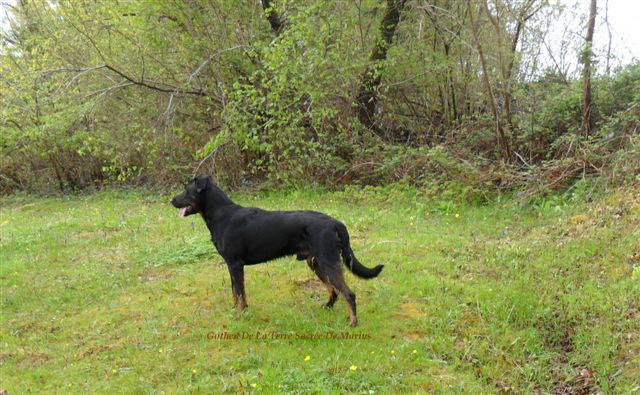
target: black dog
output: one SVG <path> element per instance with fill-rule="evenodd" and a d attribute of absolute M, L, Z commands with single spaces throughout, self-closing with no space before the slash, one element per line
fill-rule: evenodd
<path fill-rule="evenodd" d="M 261 263 L 285 256 L 296 255 L 298 260 L 306 260 L 309 266 L 328 288 L 330 295 L 325 307 L 333 307 L 339 292 L 343 295 L 349 306 L 350 326 L 357 326 L 356 305 L 356 296 L 345 283 L 340 258 L 340 254 L 345 265 L 358 277 L 366 279 L 375 278 L 381 271 L 384 265 L 379 265 L 372 269 L 366 268 L 355 257 L 349 243 L 349 235 L 344 224 L 331 217 L 321 213 L 312 211 L 267 211 L 256 208 L 246 208 L 236 204 L 208 177 L 201 176 L 193 179 L 186 186 L 184 192 L 174 197 L 171 202 L 176 208 L 180 208 L 180 217 L 197 213 L 201 214 L 211 234 L 213 243 L 227 264 L 230 273 L 234 305 L 239 305 L 241 311 L 248 307 L 244 287 L 244 266 Z"/>

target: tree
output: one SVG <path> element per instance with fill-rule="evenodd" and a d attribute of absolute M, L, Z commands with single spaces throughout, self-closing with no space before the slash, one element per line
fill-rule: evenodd
<path fill-rule="evenodd" d="M 273 32 L 278 35 L 285 29 L 286 21 L 282 15 L 278 11 L 271 0 L 262 0 L 262 5 L 267 18 L 269 22 Z"/>
<path fill-rule="evenodd" d="M 494 3 L 495 13 L 490 10 L 488 0 L 484 0 L 483 5 L 486 13 L 495 31 L 496 37 L 497 56 L 501 91 L 503 99 L 503 104 L 502 109 L 509 129 L 512 133 L 514 129 L 512 117 L 511 103 L 512 99 L 512 78 L 514 66 L 517 56 L 517 50 L 520 39 L 526 23 L 531 18 L 542 8 L 543 3 L 538 4 L 537 0 L 526 0 L 521 3 L 517 2 L 500 4 L 503 2 L 497 1 Z M 505 26 L 509 23 L 508 19 L 514 20 L 515 26 L 512 32 L 506 32 L 511 34 L 510 47 L 505 49 L 505 44 L 503 37 Z"/>
<path fill-rule="evenodd" d="M 364 72 L 361 77 L 358 93 L 356 99 L 357 114 L 358 118 L 363 125 L 378 135 L 382 137 L 383 133 L 376 125 L 375 118 L 375 112 L 378 99 L 378 92 L 382 79 L 380 70 L 385 59 L 389 48 L 392 44 L 394 35 L 400 20 L 400 14 L 405 5 L 406 0 L 387 0 L 387 5 L 386 10 L 380 25 L 380 37 L 376 39 L 370 57 L 370 64 Z"/>
<path fill-rule="evenodd" d="M 511 161 L 512 155 L 512 151 L 501 120 L 501 116 L 499 112 L 497 103 L 490 80 L 487 62 L 479 36 L 478 29 L 477 18 L 474 18 L 474 10 L 471 3 L 471 0 L 467 0 L 468 9 L 471 31 L 478 54 L 482 69 L 482 76 L 485 88 L 487 92 L 489 103 L 493 117 L 498 141 L 501 151 L 502 159 L 508 162 Z"/>
<path fill-rule="evenodd" d="M 592 131 L 593 127 L 592 107 L 591 70 L 593 53 L 592 46 L 597 9 L 596 0 L 591 0 L 589 18 L 587 24 L 587 33 L 585 39 L 585 46 L 582 52 L 581 60 L 584 65 L 582 79 L 583 77 L 583 94 L 582 117 L 581 129 L 584 135 L 590 135 Z"/>

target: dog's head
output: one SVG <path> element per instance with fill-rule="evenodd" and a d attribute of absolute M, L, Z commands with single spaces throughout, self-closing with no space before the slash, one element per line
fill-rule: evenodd
<path fill-rule="evenodd" d="M 213 183 L 210 176 L 197 176 L 187 183 L 183 192 L 177 195 L 171 200 L 171 204 L 175 207 L 180 209 L 180 217 L 183 217 L 202 212 L 205 204 L 205 192 Z"/>

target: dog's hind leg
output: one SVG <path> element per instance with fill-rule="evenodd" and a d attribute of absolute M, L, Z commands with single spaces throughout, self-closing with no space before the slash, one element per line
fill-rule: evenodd
<path fill-rule="evenodd" d="M 314 257 L 310 256 L 307 259 L 307 263 L 310 268 L 325 285 L 329 292 L 329 299 L 324 307 L 328 308 L 332 308 L 336 301 L 338 296 L 338 294 L 336 290 L 328 281 L 326 274 L 323 274 L 318 268 Z"/>
<path fill-rule="evenodd" d="M 342 265 L 340 261 L 339 248 L 339 239 L 337 234 L 332 231 L 318 233 L 312 238 L 311 247 L 311 255 L 315 257 L 313 262 L 315 269 L 321 276 L 326 278 L 327 282 L 332 288 L 334 292 L 342 294 L 348 305 L 350 322 L 350 326 L 357 326 L 356 303 L 356 297 L 346 284 L 344 278 Z"/>
<path fill-rule="evenodd" d="M 323 306 L 327 308 L 332 308 L 335 303 L 336 302 L 338 297 L 338 293 L 336 291 L 331 285 L 327 285 L 327 287 L 329 291 L 329 299 L 325 305 Z"/>
<path fill-rule="evenodd" d="M 356 296 L 350 289 L 345 282 L 340 262 L 336 261 L 334 265 L 326 265 L 324 268 L 327 274 L 327 279 L 332 288 L 342 294 L 348 305 L 350 324 L 353 327 L 357 325 L 356 300 Z M 334 298 L 332 302 L 336 302 Z"/>

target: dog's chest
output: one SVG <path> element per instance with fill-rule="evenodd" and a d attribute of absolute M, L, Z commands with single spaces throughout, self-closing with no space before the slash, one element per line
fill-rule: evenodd
<path fill-rule="evenodd" d="M 214 233 L 212 233 L 211 238 L 211 240 L 215 247 L 218 252 L 222 255 L 223 253 L 223 247 L 222 238 Z"/>
<path fill-rule="evenodd" d="M 225 230 L 219 228 L 211 231 L 211 240 L 219 254 L 225 259 L 228 258 L 229 253 L 233 253 L 233 251 L 229 251 L 229 247 L 233 247 L 233 243 L 225 242 Z"/>

